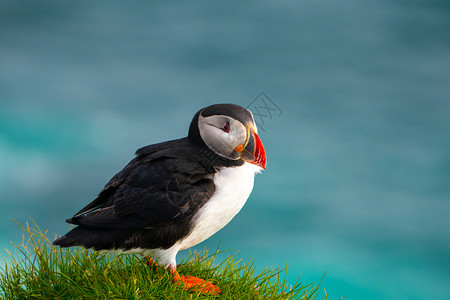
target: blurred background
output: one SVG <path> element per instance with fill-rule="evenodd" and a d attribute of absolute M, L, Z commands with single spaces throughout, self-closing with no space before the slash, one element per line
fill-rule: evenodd
<path fill-rule="evenodd" d="M 450 3 L 437 0 L 343 1 L 274 1 L 169 3 L 161 1 L 114 2 L 110 1 L 2 1 L 0 5 L 0 251 L 11 247 L 10 241 L 20 242 L 22 232 L 9 218 L 23 224 L 31 217 L 52 235 L 65 233 L 69 227 L 64 221 L 92 200 L 111 177 L 133 158 L 134 151 L 141 146 L 186 136 L 191 118 L 198 109 L 214 103 L 231 102 L 257 110 L 260 134 L 268 155 L 268 169 L 256 178 L 254 191 L 241 212 L 228 226 L 196 248 L 235 249 L 245 262 L 253 258 L 258 269 L 289 264 L 288 279 L 293 284 L 301 274 L 301 281 L 317 283 L 326 271 L 322 284 L 331 299 L 443 299 L 450 295 Z"/>

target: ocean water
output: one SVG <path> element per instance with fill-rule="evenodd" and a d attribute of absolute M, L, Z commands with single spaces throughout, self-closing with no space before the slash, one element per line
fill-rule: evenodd
<path fill-rule="evenodd" d="M 267 170 L 256 177 L 254 190 L 245 207 L 228 226 L 197 248 L 232 249 L 246 262 L 253 258 L 258 268 L 289 265 L 288 281 L 318 282 L 326 271 L 322 284 L 331 299 L 446 299 L 450 293 L 450 8 L 448 1 L 354 1 L 262 1 L 215 3 L 200 0 L 194 3 L 83 1 L 72 2 L 50 1 L 4 1 L 0 2 L 0 249 L 11 248 L 10 241 L 20 242 L 21 231 L 9 218 L 24 224 L 31 217 L 51 234 L 64 234 L 69 227 L 63 222 L 95 197 L 105 183 L 131 159 L 135 150 L 141 146 L 185 136 L 192 116 L 199 108 L 215 103 L 230 102 L 250 107 L 255 114 L 268 158 Z"/>

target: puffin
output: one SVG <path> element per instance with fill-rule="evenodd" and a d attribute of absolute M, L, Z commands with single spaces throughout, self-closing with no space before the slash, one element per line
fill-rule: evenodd
<path fill-rule="evenodd" d="M 192 247 L 204 241 L 221 229 L 239 212 L 247 200 L 253 188 L 255 175 L 266 168 L 266 155 L 264 147 L 257 133 L 257 128 L 252 112 L 238 105 L 228 104 L 216 104 L 200 109 L 193 117 L 186 137 L 143 147 L 137 150 L 133 159 L 107 183 L 95 199 L 66 222 L 77 226 L 52 243 L 61 247 L 80 246 L 97 251 L 112 253 L 140 254 L 148 258 L 148 264 L 164 266 L 172 275 L 174 281 L 186 289 L 211 294 L 220 294 L 221 290 L 216 284 L 197 277 L 181 275 L 177 272 L 176 256 L 179 251 Z"/>

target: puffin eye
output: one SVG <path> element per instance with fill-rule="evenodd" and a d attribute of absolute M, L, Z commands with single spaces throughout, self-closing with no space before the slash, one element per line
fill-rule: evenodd
<path fill-rule="evenodd" d="M 227 134 L 230 130 L 230 125 L 228 121 L 221 129 L 225 132 L 227 132 Z"/>

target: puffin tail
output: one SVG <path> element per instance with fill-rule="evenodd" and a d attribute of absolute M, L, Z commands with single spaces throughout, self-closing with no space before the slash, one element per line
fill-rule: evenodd
<path fill-rule="evenodd" d="M 77 237 L 77 235 L 72 233 L 75 230 L 73 230 L 71 231 L 65 235 L 62 236 L 53 241 L 53 245 L 55 245 L 59 246 L 63 248 L 75 246 L 82 246 L 82 244 Z"/>
<path fill-rule="evenodd" d="M 115 249 L 120 242 L 126 239 L 130 234 L 130 232 L 125 230 L 110 230 L 90 228 L 78 226 L 67 233 L 63 236 L 57 239 L 53 242 L 53 245 L 57 245 L 64 248 L 68 247 L 77 246 L 81 246 L 87 248 L 92 248 L 95 250 L 104 250 Z"/>
<path fill-rule="evenodd" d="M 65 235 L 55 240 L 52 244 L 55 245 L 59 246 L 63 248 L 74 246 L 76 245 L 73 240 L 72 240 Z"/>

